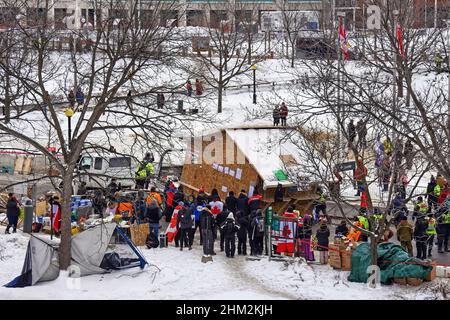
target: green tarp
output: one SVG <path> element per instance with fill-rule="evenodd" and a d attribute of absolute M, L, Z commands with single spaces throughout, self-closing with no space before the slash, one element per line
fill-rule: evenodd
<path fill-rule="evenodd" d="M 407 277 L 423 279 L 432 271 L 432 266 L 428 265 L 421 265 L 425 262 L 421 260 L 413 257 L 409 257 L 408 253 L 400 246 L 393 243 L 383 243 L 378 245 L 377 252 L 378 259 L 377 264 L 380 269 L 381 283 L 386 284 L 390 284 L 394 278 L 400 278 Z M 351 260 L 352 264 L 352 269 L 350 274 L 348 280 L 352 282 L 367 282 L 368 276 L 367 270 L 371 263 L 370 245 L 367 243 L 361 243 L 352 254 Z"/>
<path fill-rule="evenodd" d="M 288 179 L 287 175 L 282 171 L 284 170 L 279 169 L 277 170 L 275 170 L 274 173 L 275 177 L 280 181 L 284 181 Z"/>

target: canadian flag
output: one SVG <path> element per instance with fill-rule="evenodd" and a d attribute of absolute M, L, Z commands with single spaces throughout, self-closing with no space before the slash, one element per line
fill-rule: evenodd
<path fill-rule="evenodd" d="M 211 212 L 214 216 L 222 212 L 223 210 L 223 202 L 219 201 L 213 201 L 215 202 L 210 202 L 211 210 Z"/>
<path fill-rule="evenodd" d="M 177 227 L 178 213 L 181 208 L 182 210 L 182 206 L 180 205 L 175 208 L 171 218 L 170 224 L 168 226 L 166 232 L 166 236 L 169 243 L 172 242 L 176 235 L 178 230 L 177 231 Z"/>

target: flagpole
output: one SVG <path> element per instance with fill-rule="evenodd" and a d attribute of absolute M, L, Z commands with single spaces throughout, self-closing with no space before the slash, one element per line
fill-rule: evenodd
<path fill-rule="evenodd" d="M 393 63 L 393 108 L 394 118 L 395 120 L 395 114 L 397 110 L 398 99 L 397 98 L 397 88 L 398 84 L 397 81 L 398 53 L 398 49 L 394 47 L 393 54 L 394 52 Z M 398 38 L 397 37 L 398 17 L 399 11 L 397 10 L 393 10 L 394 20 L 394 27 L 393 25 L 394 32 L 394 39 Z M 392 141 L 395 142 L 394 136 L 396 130 L 392 129 Z M 396 122 L 394 119 L 393 126 L 394 129 L 396 126 Z M 400 48 L 400 43 L 399 46 Z"/>
<path fill-rule="evenodd" d="M 343 155 L 341 151 L 346 148 L 340 148 L 344 146 L 343 145 L 341 140 L 340 127 L 340 122 L 342 121 L 342 117 L 341 94 L 341 74 L 342 54 L 341 33 L 340 35 L 341 28 L 345 28 L 343 26 L 342 18 L 346 14 L 342 12 L 338 12 L 337 15 L 339 17 L 338 46 L 338 59 L 337 78 L 337 82 L 338 86 L 337 91 L 337 115 L 338 137 L 338 157 L 339 161 L 343 160 Z M 345 125 L 344 128 L 345 131 Z"/>

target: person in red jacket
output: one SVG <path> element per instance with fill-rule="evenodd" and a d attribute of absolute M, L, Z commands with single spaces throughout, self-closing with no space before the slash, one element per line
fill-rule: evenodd
<path fill-rule="evenodd" d="M 441 190 L 441 192 L 437 201 L 438 205 L 440 205 L 445 202 L 446 198 L 450 195 L 450 190 L 448 182 L 447 183 L 446 181 Z"/>
<path fill-rule="evenodd" d="M 258 192 L 256 189 L 253 194 L 249 199 L 248 201 L 249 209 L 250 213 L 259 209 L 260 209 L 261 205 L 261 201 L 262 197 Z"/>
<path fill-rule="evenodd" d="M 288 113 L 288 109 L 285 103 L 283 102 L 282 101 L 280 108 L 280 112 L 281 126 L 286 126 Z"/>

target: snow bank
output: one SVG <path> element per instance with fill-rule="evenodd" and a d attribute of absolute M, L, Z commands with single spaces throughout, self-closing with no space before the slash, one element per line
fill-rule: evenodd
<path fill-rule="evenodd" d="M 88 276 L 78 279 L 68 278 L 66 272 L 62 272 L 57 280 L 22 289 L 0 287 L 0 299 L 115 299 L 198 299 L 202 300 L 253 299 L 372 299 L 436 299 L 434 292 L 443 280 L 437 280 L 419 287 L 391 286 L 383 286 L 379 289 L 368 289 L 365 284 L 351 283 L 346 280 L 348 273 L 336 271 L 327 266 L 309 265 L 302 263 L 298 259 L 290 263 L 274 261 L 269 261 L 266 257 L 259 261 L 249 261 L 240 255 L 230 260 L 216 248 L 218 255 L 214 257 L 214 261 L 205 264 L 201 262 L 202 251 L 200 246 L 194 244 L 194 249 L 181 251 L 174 247 L 151 249 L 140 248 L 151 265 L 142 270 L 136 268 L 99 275 Z M 0 284 L 3 285 L 20 274 L 28 242 L 28 235 L 19 234 L 4 235 L 4 227 L 0 227 Z"/>

